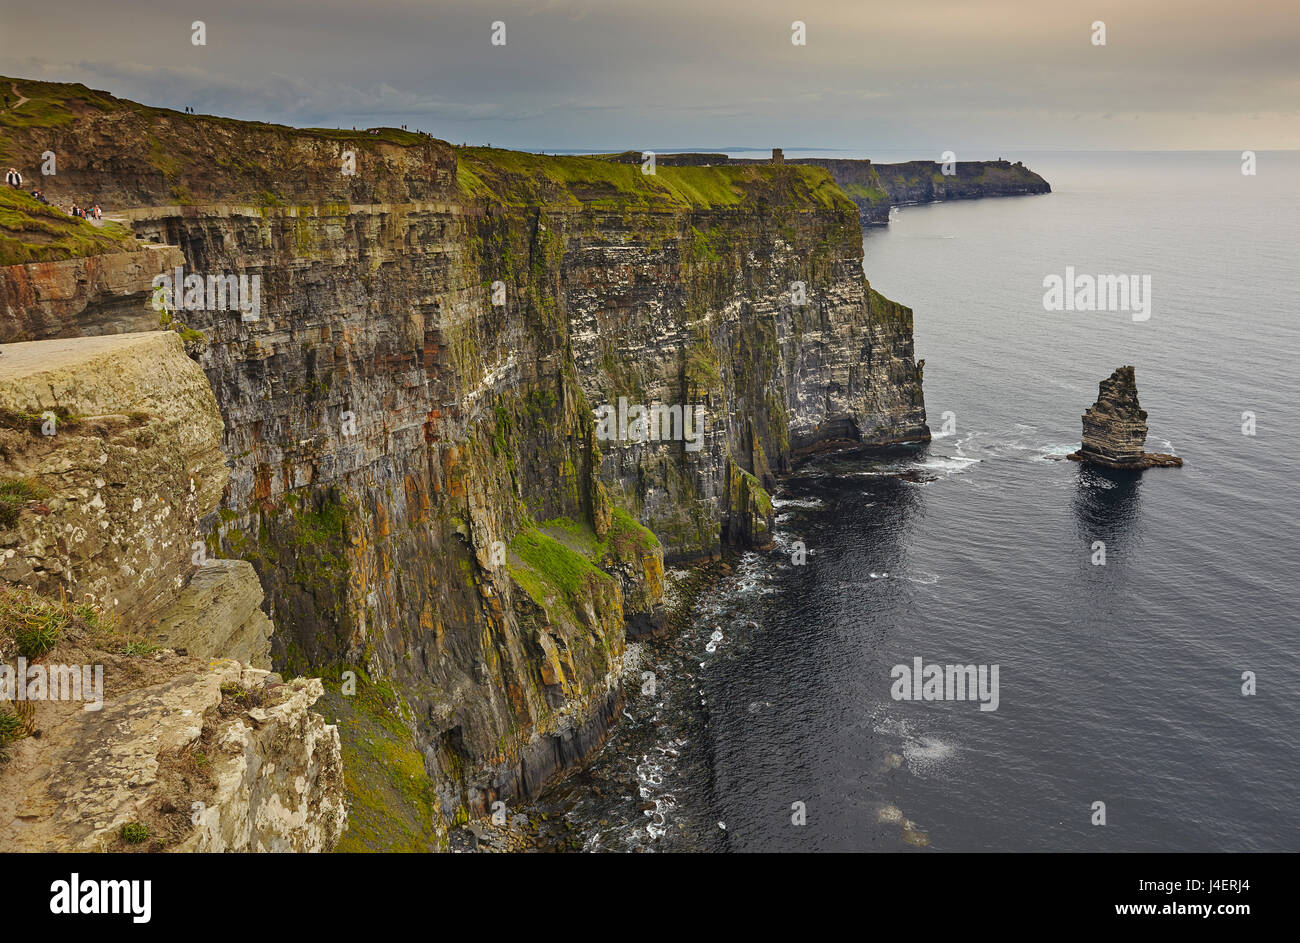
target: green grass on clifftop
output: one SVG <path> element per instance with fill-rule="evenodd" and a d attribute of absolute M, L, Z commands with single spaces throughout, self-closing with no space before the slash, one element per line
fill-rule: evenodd
<path fill-rule="evenodd" d="M 116 97 L 106 92 L 91 89 L 81 83 L 58 83 L 0 75 L 0 129 L 54 128 L 67 126 L 88 115 L 118 112 L 134 112 L 201 127 L 214 123 L 225 126 L 280 130 L 284 132 L 372 145 L 381 142 L 406 146 L 422 145 L 427 139 L 425 135 L 396 128 L 356 129 L 300 128 L 262 122 L 248 122 L 233 118 L 207 114 L 190 115 L 174 109 L 148 105 Z"/>
<path fill-rule="evenodd" d="M 0 266 L 34 262 L 56 261 L 131 248 L 135 240 L 124 227 L 112 222 L 97 227 L 85 220 L 69 216 L 58 208 L 41 203 L 25 192 L 6 186 L 0 189 Z"/>
<path fill-rule="evenodd" d="M 392 128 L 365 130 L 290 127 L 203 114 L 193 115 L 122 99 L 79 85 L 0 76 L 0 159 L 25 160 L 28 170 L 51 130 L 92 124 L 102 132 L 108 127 L 101 119 L 110 115 L 116 157 L 155 172 L 140 177 L 128 199 L 144 205 L 189 204 L 218 198 L 224 202 L 256 201 L 269 208 L 303 198 L 345 203 L 353 194 L 333 165 L 309 193 L 296 192 L 282 180 L 286 155 L 318 161 L 307 168 L 320 174 L 323 160 L 334 161 L 335 147 L 316 147 L 321 141 L 347 142 L 367 151 L 385 151 L 395 145 L 418 152 L 394 162 L 389 154 L 373 166 L 378 176 L 369 198 L 377 202 L 409 200 L 412 193 L 431 194 L 442 200 L 447 179 L 442 162 L 455 155 L 460 198 L 503 206 L 588 207 L 626 211 L 675 212 L 697 210 L 760 212 L 774 210 L 851 212 L 850 203 L 825 169 L 809 165 L 756 163 L 744 165 L 658 166 L 656 174 L 643 174 L 641 164 L 590 156 L 552 156 L 485 147 L 456 147 L 423 134 Z"/>
<path fill-rule="evenodd" d="M 108 94 L 90 89 L 84 85 L 48 82 L 0 76 L 0 128 L 23 128 L 32 127 L 51 128 L 71 125 L 88 110 L 105 111 L 115 110 L 120 103 Z"/>
<path fill-rule="evenodd" d="M 819 168 L 790 165 L 696 166 L 657 166 L 655 174 L 642 174 L 641 164 L 629 164 L 589 157 L 543 155 L 492 148 L 456 147 L 460 193 L 470 199 L 484 199 L 509 205 L 590 205 L 600 208 L 634 208 L 672 210 L 741 208 L 755 205 L 760 198 L 775 203 L 797 203 L 809 209 L 843 208 L 847 201 L 827 172 Z"/>
<path fill-rule="evenodd" d="M 859 183 L 846 183 L 843 188 L 848 196 L 857 200 L 865 201 L 874 205 L 887 202 L 889 198 L 888 194 L 882 187 L 864 185 Z"/>

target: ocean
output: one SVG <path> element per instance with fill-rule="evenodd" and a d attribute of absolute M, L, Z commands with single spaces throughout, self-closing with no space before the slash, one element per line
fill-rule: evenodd
<path fill-rule="evenodd" d="M 865 271 L 876 290 L 913 308 L 933 442 L 920 452 L 825 456 L 803 464 L 778 492 L 777 549 L 743 556 L 734 572 L 700 598 L 686 633 L 635 647 L 655 693 L 632 692 L 625 717 L 591 767 L 560 786 L 548 801 L 570 818 L 588 850 L 815 851 L 1300 851 L 1300 756 L 1294 736 L 1300 714 L 1295 457 L 1285 438 L 1300 428 L 1300 339 L 1294 302 L 1300 229 L 1300 152 L 1259 152 L 1256 176 L 1243 176 L 1240 152 L 1010 153 L 1052 183 L 1051 195 L 909 206 L 864 235 Z M 1124 363 L 1134 365 L 1152 451 L 1175 452 L 1184 468 L 1105 474 L 1060 458 L 1079 444 L 1081 414 L 1096 399 L 1098 382 Z M 981 711 L 977 701 L 895 700 L 892 669 L 918 658 L 927 664 L 998 665 L 998 709 Z M 1075 273 L 1151 276 L 1151 314 L 1045 310 L 1043 279 Z"/>

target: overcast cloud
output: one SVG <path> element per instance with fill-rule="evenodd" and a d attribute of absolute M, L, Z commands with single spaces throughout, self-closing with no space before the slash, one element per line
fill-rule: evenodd
<path fill-rule="evenodd" d="M 0 34 L 0 73 L 85 84 L 147 103 L 295 125 L 356 126 L 408 124 L 449 140 L 537 150 L 812 147 L 873 151 L 912 150 L 920 156 L 948 149 L 973 157 L 1049 148 L 1190 148 L 1259 149 L 1300 147 L 1300 17 L 1296 0 L 1249 0 L 1236 4 L 1190 0 L 892 0 L 724 0 L 498 0 L 455 2 L 403 0 L 207 0 L 59 0 L 58 5 L 6 3 Z M 806 22 L 807 46 L 791 45 L 791 22 Z M 207 46 L 190 44 L 193 20 L 206 22 Z M 506 46 L 490 44 L 494 20 L 506 23 Z M 1106 23 L 1107 46 L 1093 46 L 1091 23 Z"/>

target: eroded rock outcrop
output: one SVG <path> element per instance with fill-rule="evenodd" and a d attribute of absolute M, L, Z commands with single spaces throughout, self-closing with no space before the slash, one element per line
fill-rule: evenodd
<path fill-rule="evenodd" d="M 18 740 L 0 769 L 0 851 L 326 851 L 336 845 L 345 821 L 341 760 L 336 730 L 308 708 L 323 694 L 320 680 L 302 678 L 285 685 L 277 676 L 227 660 L 210 663 L 165 652 L 135 668 L 124 657 L 82 651 L 103 662 L 110 681 L 102 710 L 86 711 L 79 702 L 39 701 L 32 722 L 40 736 Z M 138 829 L 139 844 L 126 841 L 122 826 Z"/>
<path fill-rule="evenodd" d="M 1018 161 L 955 161 L 949 174 L 944 173 L 942 163 L 931 161 L 915 161 L 893 164 L 871 164 L 878 183 L 865 185 L 860 191 L 848 177 L 849 173 L 859 177 L 863 170 L 837 169 L 826 162 L 828 168 L 859 206 L 865 224 L 887 224 L 891 209 L 896 206 L 944 201 L 1043 194 L 1052 192 L 1048 182 Z M 885 199 L 878 198 L 882 191 Z"/>
<path fill-rule="evenodd" d="M 277 675 L 225 661 L 211 667 L 207 673 L 218 676 L 220 700 L 200 731 L 200 742 L 210 745 L 212 794 L 199 814 L 190 816 L 195 829 L 176 850 L 224 852 L 318 852 L 331 850 L 339 840 L 346 822 L 342 761 L 337 730 L 309 708 L 324 694 L 321 680 L 300 678 L 283 684 Z M 204 695 L 211 697 L 210 679 L 205 676 Z"/>
<path fill-rule="evenodd" d="M 1084 413 L 1081 449 L 1067 457 L 1072 460 L 1086 462 L 1110 468 L 1139 470 L 1152 467 L 1176 467 L 1184 464 L 1180 457 L 1164 453 L 1149 453 L 1145 451 L 1147 412 L 1140 407 L 1136 386 L 1134 366 L 1122 366 L 1100 383 L 1098 401 Z"/>
<path fill-rule="evenodd" d="M 0 523 L 0 578 L 50 596 L 65 591 L 77 600 L 88 595 L 111 612 L 124 612 L 140 623 L 157 615 L 191 578 L 200 517 L 216 509 L 228 474 L 220 448 L 222 420 L 203 372 L 185 354 L 179 335 L 157 331 L 9 344 L 0 348 L 0 480 L 29 482 L 37 497 L 6 533 Z"/>
<path fill-rule="evenodd" d="M 336 844 L 345 819 L 341 750 L 336 728 L 308 709 L 324 693 L 319 679 L 281 683 L 280 677 L 228 658 L 267 666 L 272 624 L 258 608 L 264 596 L 254 569 L 246 561 L 206 559 L 201 520 L 214 515 L 228 474 L 219 446 L 223 424 L 207 379 L 174 332 L 152 332 L 17 343 L 0 346 L 0 655 L 0 755 L 0 850 L 127 850 L 138 846 L 150 850 L 321 851 Z M 27 675 L 61 683 L 26 684 Z"/>
<path fill-rule="evenodd" d="M 160 616 L 150 632 L 161 644 L 173 649 L 182 649 L 200 658 L 230 658 L 256 668 L 269 669 L 273 624 L 260 608 L 264 600 L 264 592 L 254 569 L 246 560 L 206 559 L 198 566 L 189 582 Z"/>

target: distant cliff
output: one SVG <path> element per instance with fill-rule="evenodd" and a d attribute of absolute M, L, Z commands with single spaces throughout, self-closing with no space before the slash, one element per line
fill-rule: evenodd
<path fill-rule="evenodd" d="M 956 162 L 951 175 L 944 175 L 940 162 L 914 161 L 896 164 L 877 164 L 861 161 L 811 159 L 794 161 L 822 167 L 828 170 L 858 207 L 864 224 L 878 225 L 887 223 L 893 206 L 933 202 L 1050 193 L 1050 186 L 1042 177 L 1026 168 L 1021 162 L 995 161 Z"/>
<path fill-rule="evenodd" d="M 716 557 L 726 545 L 765 547 L 773 520 L 768 491 L 800 456 L 823 448 L 881 445 L 929 438 L 909 310 L 875 293 L 863 275 L 859 212 L 823 168 L 808 166 L 667 167 L 652 177 L 614 161 L 454 147 L 425 135 L 293 129 L 157 110 L 82 88 L 16 80 L 39 119 L 0 118 L 3 158 L 30 174 L 47 148 L 58 153 L 59 175 L 41 179 L 51 201 L 99 201 L 128 233 L 118 244 L 59 250 L 42 240 L 38 208 L 8 196 L 36 224 L 3 234 L 16 264 L 0 270 L 0 342 L 135 331 L 178 329 L 209 380 L 225 426 L 220 448 L 231 470 L 219 509 L 197 523 L 210 556 L 251 562 L 266 593 L 275 667 L 325 678 L 327 711 L 339 724 L 351 808 L 342 848 L 436 847 L 447 826 L 486 811 L 492 800 L 527 795 L 598 746 L 621 701 L 625 638 L 661 623 L 664 562 Z M 260 278 L 260 308 L 254 319 L 233 310 L 154 310 L 150 282 L 180 265 L 184 275 Z M 651 435 L 629 415 L 634 406 L 661 407 Z M 612 438 L 595 421 L 604 405 L 618 416 Z M 681 433 L 685 412 L 703 417 L 692 438 Z"/>
<path fill-rule="evenodd" d="M 863 225 L 883 225 L 888 223 L 891 209 L 896 206 L 941 201 L 1051 193 L 1048 182 L 1019 162 L 1012 163 L 1005 160 L 955 162 L 952 175 L 944 175 L 941 162 L 915 161 L 893 164 L 878 164 L 866 159 L 810 158 L 790 159 L 776 158 L 782 163 L 824 168 L 857 207 Z M 773 159 L 734 158 L 722 153 L 677 153 L 655 155 L 656 164 L 664 166 L 739 166 L 773 164 Z M 624 163 L 642 163 L 641 152 L 629 151 L 601 157 Z"/>

